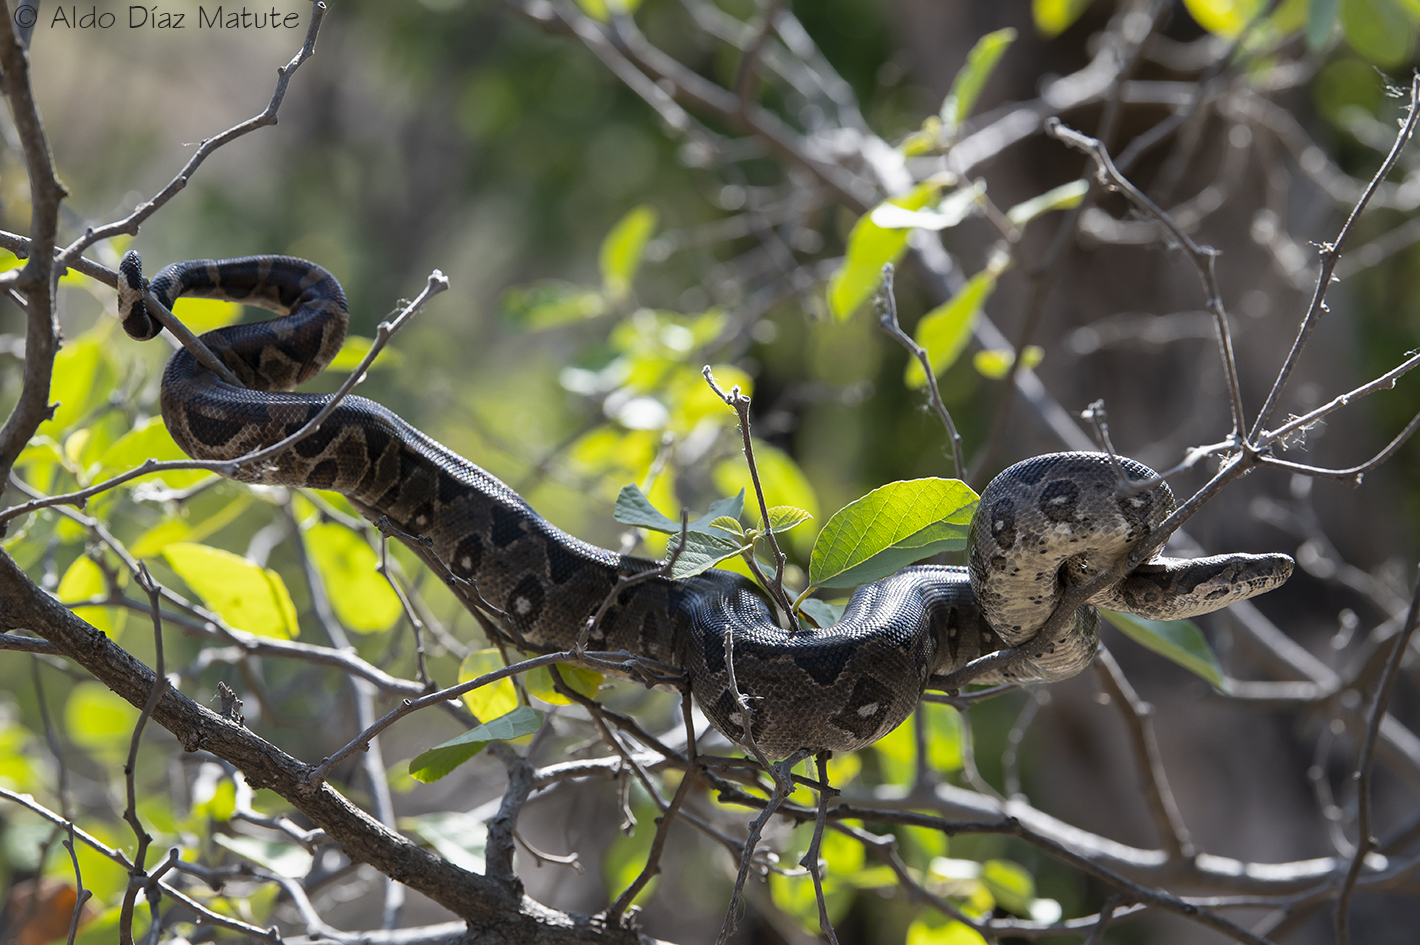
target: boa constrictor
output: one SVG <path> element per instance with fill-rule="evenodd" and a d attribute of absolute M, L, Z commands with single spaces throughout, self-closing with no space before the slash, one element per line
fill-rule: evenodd
<path fill-rule="evenodd" d="M 1029 641 L 1048 618 L 1065 586 L 1108 568 L 1173 510 L 1172 493 L 1162 481 L 1138 492 L 1122 489 L 1120 471 L 1105 454 L 1063 453 L 1036 457 L 1005 470 L 987 487 L 972 525 L 968 567 L 916 566 L 857 589 L 837 625 L 789 632 L 779 628 L 762 594 L 740 576 L 719 570 L 681 581 L 658 577 L 622 588 L 588 640 L 595 650 L 622 650 L 683 669 L 701 708 L 722 733 L 741 744 L 752 740 L 772 758 L 804 750 L 850 750 L 870 744 L 907 718 L 933 674 L 948 672 L 983 654 Z M 260 464 L 241 466 L 240 481 L 338 490 L 371 520 L 384 516 L 416 540 L 409 545 L 440 573 L 455 575 L 450 588 L 518 647 L 530 652 L 567 650 L 619 580 L 658 565 L 589 545 L 553 527 L 506 485 L 370 400 L 350 396 L 313 433 Z M 287 317 L 216 329 L 202 339 L 246 388 L 226 384 L 183 349 L 172 356 L 162 380 L 161 403 L 165 423 L 179 446 L 193 458 L 230 461 L 293 434 L 327 404 L 330 395 L 288 393 L 323 369 L 341 346 L 348 322 L 343 290 L 324 268 L 289 256 L 176 262 L 155 275 L 148 288 L 166 306 L 183 294 L 245 302 L 280 312 Z M 1091 601 L 1160 620 L 1208 612 L 1280 585 L 1292 571 L 1287 555 L 1234 555 L 1182 561 L 1155 558 Z M 1079 608 L 1068 636 L 1038 658 L 1012 672 L 1010 681 L 1058 680 L 1080 672 L 1098 649 L 1099 617 L 1092 606 Z M 146 340 L 162 330 L 146 313 L 140 259 L 130 252 L 120 268 L 120 314 L 128 334 Z M 1147 466 L 1119 459 L 1123 473 L 1132 481 L 1155 478 Z M 728 675 L 730 669 L 749 710 L 746 721 Z"/>

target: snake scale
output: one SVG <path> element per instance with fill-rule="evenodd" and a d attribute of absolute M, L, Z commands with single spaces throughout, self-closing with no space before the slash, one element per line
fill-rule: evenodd
<path fill-rule="evenodd" d="M 1060 453 L 1029 459 L 1002 472 L 986 489 L 970 530 L 968 567 L 915 566 L 857 589 L 837 625 L 792 631 L 781 630 L 762 594 L 746 579 L 718 569 L 683 581 L 658 577 L 622 588 L 587 642 L 595 650 L 622 650 L 684 670 L 705 715 L 730 739 L 746 745 L 746 731 L 765 754 L 780 758 L 801 750 L 849 750 L 866 746 L 908 717 L 933 674 L 946 673 L 981 655 L 1029 641 L 1048 618 L 1065 587 L 1109 567 L 1174 509 L 1172 493 L 1161 480 L 1141 490 L 1121 489 L 1121 473 L 1133 482 L 1156 479 L 1144 465 L 1091 453 Z M 434 567 L 467 606 L 480 613 L 521 650 L 547 652 L 567 649 L 621 578 L 654 569 L 658 563 L 597 548 L 553 527 L 506 485 L 377 404 L 352 395 L 316 431 L 260 464 L 247 464 L 233 477 L 242 481 L 336 490 L 373 521 L 383 516 L 412 537 L 410 547 Z M 329 272 L 306 260 L 280 256 L 174 262 L 147 286 L 168 307 L 182 294 L 230 300 L 272 309 L 286 317 L 223 327 L 202 336 L 205 343 L 246 387 L 226 384 L 183 349 L 173 354 L 161 382 L 161 408 L 168 430 L 185 453 L 203 460 L 233 460 L 297 432 L 331 397 L 288 392 L 321 371 L 341 347 L 348 321 L 344 292 Z M 1284 555 L 1232 555 L 1184 561 L 1154 558 L 1090 601 L 1158 620 L 1205 613 L 1278 586 L 1291 574 L 1292 560 Z M 1092 605 L 1077 610 L 1068 636 L 1002 681 L 1058 680 L 1082 671 L 1096 654 L 1100 619 Z M 129 252 L 120 268 L 119 305 L 124 328 L 135 339 L 155 338 L 162 326 L 145 312 L 140 258 Z M 750 718 L 745 719 L 727 672 L 732 668 Z"/>

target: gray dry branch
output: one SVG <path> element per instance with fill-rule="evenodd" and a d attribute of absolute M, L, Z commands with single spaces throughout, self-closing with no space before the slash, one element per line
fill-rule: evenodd
<path fill-rule="evenodd" d="M 223 875 L 169 857 L 145 874 L 149 839 L 137 814 L 134 758 L 148 720 L 172 732 L 187 752 L 203 751 L 238 771 L 240 820 L 274 830 L 308 848 L 329 844 L 384 874 L 383 924 L 392 929 L 399 921 L 403 886 L 418 890 L 468 923 L 424 930 L 430 941 L 460 934 L 471 940 L 641 942 L 630 903 L 660 869 L 676 822 L 689 825 L 729 852 L 739 867 L 720 939 L 730 934 L 764 829 L 776 818 L 815 827 L 803 865 L 813 880 L 822 934 L 834 942 L 820 857 L 826 829 L 857 843 L 892 870 L 903 895 L 990 938 L 1072 935 L 1100 942 L 1108 925 L 1139 915 L 1170 913 L 1238 942 L 1262 943 L 1334 902 L 1338 938 L 1345 942 L 1353 894 L 1410 884 L 1420 818 L 1373 839 L 1371 795 L 1378 763 L 1420 787 L 1420 741 L 1387 707 L 1415 628 L 1419 589 L 1406 617 L 1376 631 L 1359 669 L 1343 676 L 1309 654 L 1247 604 L 1234 609 L 1242 631 L 1288 679 L 1281 683 L 1238 684 L 1232 703 L 1276 706 L 1346 718 L 1367 733 L 1354 765 L 1357 842 L 1334 856 L 1279 863 L 1246 862 L 1201 850 L 1178 812 L 1150 711 L 1107 651 L 1097 665 L 1102 687 L 1121 714 L 1159 847 L 1132 847 L 1056 819 L 1017 794 L 949 785 L 920 767 L 907 793 L 885 787 L 834 802 L 825 758 L 819 756 L 816 782 L 792 774 L 793 763 L 711 758 L 699 750 L 688 698 L 681 700 L 685 746 L 565 687 L 595 728 L 598 755 L 538 765 L 535 743 L 524 755 L 502 744 L 490 751 L 507 770 L 507 788 L 490 802 L 486 871 L 466 871 L 398 833 L 379 735 L 412 712 L 439 707 L 470 723 L 450 702 L 480 686 L 566 660 L 634 674 L 632 654 L 587 652 L 583 644 L 625 583 L 612 590 L 571 651 L 539 655 L 455 686 L 436 689 L 421 660 L 417 679 L 400 678 L 353 652 L 298 532 L 295 543 L 327 645 L 257 638 L 156 584 L 100 520 L 69 509 L 136 477 L 178 467 L 231 473 L 233 464 L 154 463 L 79 491 L 46 497 L 7 475 L 15 459 L 49 413 L 48 392 L 58 338 L 53 301 L 57 277 L 67 267 L 113 285 L 114 274 L 79 254 L 98 239 L 135 230 L 177 194 L 213 150 L 274 121 L 293 72 L 312 54 L 324 6 L 317 2 L 304 45 L 285 67 L 264 112 L 205 142 L 165 188 L 124 219 L 90 230 L 58 249 L 60 186 L 28 84 L 28 65 L 6 18 L 0 25 L 0 72 L 30 173 L 33 214 L 30 236 L 0 233 L 0 245 L 30 260 L 4 287 L 23 302 L 27 323 L 25 374 L 19 401 L 0 432 L 0 472 L 31 500 L 0 512 L 0 524 L 47 509 L 77 524 L 134 576 L 148 600 L 129 599 L 116 584 L 98 603 L 150 614 L 155 630 L 156 673 L 52 598 L 0 552 L 0 647 L 71 662 L 143 711 L 130 741 L 126 813 L 139 842 L 134 861 L 81 830 L 69 808 L 58 814 L 6 789 L 0 797 L 68 831 L 67 848 L 80 841 L 130 871 L 123 926 L 127 942 L 139 889 L 155 904 L 159 890 L 210 923 L 273 942 L 278 933 L 217 915 L 179 889 L 178 875 L 221 884 Z M 1415 127 L 1420 79 L 1411 87 L 1412 108 L 1380 171 L 1366 184 L 1304 160 L 1352 210 L 1337 239 L 1325 246 L 1312 300 L 1292 348 L 1250 430 L 1214 253 L 1194 238 L 1206 201 L 1168 206 L 1129 179 L 1141 156 L 1172 142 L 1185 155 L 1190 127 L 1204 116 L 1243 116 L 1300 156 L 1307 145 L 1288 116 L 1242 83 L 1241 43 L 1215 51 L 1194 80 L 1142 83 L 1131 78 L 1152 53 L 1167 3 L 1125 3 L 1106 28 L 1087 67 L 1045 83 L 1038 99 L 1010 104 L 966 124 L 940 161 L 925 170 L 869 130 L 849 86 L 826 62 L 786 3 L 767 0 L 754 22 L 739 22 L 709 2 L 684 0 L 695 27 L 741 54 L 731 83 L 721 87 L 652 44 L 629 15 L 599 22 L 571 3 L 510 3 L 527 21 L 581 43 L 727 179 L 741 144 L 769 154 L 798 200 L 781 221 L 757 206 L 741 228 L 769 253 L 785 249 L 774 227 L 794 216 L 841 207 L 860 214 L 944 168 L 962 176 L 990 165 L 1025 137 L 1048 134 L 1085 151 L 1100 169 L 1096 183 L 1031 268 L 1027 316 L 1014 344 L 981 312 L 974 329 L 979 345 L 1013 354 L 1002 401 L 975 468 L 1002 446 L 1014 397 L 1023 397 L 1048 435 L 1070 449 L 1091 447 L 1075 419 L 1016 354 L 1032 337 L 1077 230 L 1106 241 L 1128 227 L 1099 220 L 1097 198 L 1111 187 L 1124 193 L 1181 247 L 1197 270 L 1217 335 L 1232 429 L 1222 442 L 1189 450 L 1181 467 L 1222 455 L 1221 468 L 1115 571 L 1074 589 L 1036 639 L 1016 650 L 991 654 L 934 683 L 948 690 L 1045 649 L 1096 587 L 1145 559 L 1222 488 L 1257 467 L 1273 466 L 1309 475 L 1353 478 L 1390 457 L 1420 424 L 1418 415 L 1378 456 L 1360 466 L 1331 470 L 1278 457 L 1284 439 L 1366 394 L 1391 387 L 1419 358 L 1270 431 L 1265 426 L 1320 314 L 1344 243 L 1369 201 L 1395 206 L 1400 192 L 1384 180 Z M 513 862 L 519 816 L 541 795 L 564 785 L 629 776 L 651 796 L 662 817 L 643 868 L 600 916 L 561 913 L 524 897 Z M 174 675 L 180 686 L 211 665 L 268 659 L 330 668 L 347 680 L 359 734 L 318 764 L 308 764 L 185 696 L 164 671 L 163 627 L 200 638 L 203 656 Z M 904 863 L 890 825 L 1013 838 L 1106 891 L 1099 913 L 1052 922 L 969 915 Z M 746 267 L 739 284 L 751 301 L 726 346 L 743 346 L 755 317 L 821 281 L 825 266 L 789 251 L 793 266 Z M 909 262 L 938 303 L 963 286 L 963 267 L 933 235 L 920 231 L 911 238 Z M 249 875 L 280 886 L 312 938 L 336 937 L 301 881 L 249 869 Z M 770 82 L 814 104 L 821 123 L 801 130 L 764 103 Z M 334 767 L 358 755 L 373 801 L 373 817 L 329 783 Z M 741 841 L 718 812 L 695 809 L 701 784 L 756 816 Z M 1162 103 L 1173 111 L 1110 157 L 1128 108 Z M 436 271 L 423 295 L 381 331 L 375 346 L 330 403 L 344 398 L 394 331 L 445 283 Z M 753 461 L 748 397 L 720 389 L 707 379 L 738 416 L 763 521 L 771 518 Z M 257 814 L 240 791 L 273 789 L 315 828 Z M 767 527 L 776 574 L 761 576 L 788 622 L 794 611 L 782 584 L 786 558 Z M 948 431 L 957 472 L 966 468 L 959 437 L 928 363 L 931 405 Z M 888 282 L 881 322 L 911 352 Z M 1102 105 L 1094 136 L 1066 130 L 1060 116 L 1082 120 Z M 239 462 L 255 462 L 315 431 L 324 413 L 287 440 Z M 496 610 L 471 587 L 459 595 L 481 619 Z M 1223 914 L 1237 908 L 1272 912 L 1252 928 Z M 997 690 L 948 697 L 963 715 Z M 410 587 L 396 584 L 412 625 L 423 623 Z M 790 800 L 796 783 L 819 792 L 813 808 Z M 1021 262 L 1010 225 L 997 227 L 1012 261 Z M 1346 708 L 1347 691 L 1376 693 L 1367 706 Z M 672 798 L 654 777 L 672 771 L 681 776 Z M 405 700 L 376 718 L 376 695 Z M 640 667 L 647 681 L 667 681 L 666 667 Z M 360 941 L 396 941 L 371 930 Z"/>

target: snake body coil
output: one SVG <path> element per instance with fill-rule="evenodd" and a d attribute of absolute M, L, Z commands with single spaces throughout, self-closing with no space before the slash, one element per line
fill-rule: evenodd
<path fill-rule="evenodd" d="M 932 675 L 949 672 L 982 655 L 1029 641 L 1050 616 L 1065 586 L 1108 568 L 1173 510 L 1173 495 L 1162 481 L 1132 495 L 1120 483 L 1154 478 L 1147 466 L 1098 454 L 1066 453 L 1038 457 L 1007 469 L 987 487 L 972 525 L 968 568 L 918 565 L 857 589 L 837 625 L 791 633 L 778 627 L 764 598 L 746 579 L 717 570 L 687 580 L 651 579 L 621 589 L 588 642 L 596 650 L 624 650 L 686 671 L 698 703 L 720 732 L 743 744 L 746 723 L 730 679 L 726 644 L 754 743 L 772 758 L 807 750 L 851 750 L 872 743 L 908 717 Z M 657 563 L 596 548 L 553 527 L 507 486 L 370 400 L 349 396 L 312 434 L 260 464 L 244 465 L 235 478 L 249 482 L 338 490 L 372 520 L 384 515 L 400 529 L 428 541 L 410 543 L 469 608 L 489 618 L 519 649 L 548 652 L 568 649 L 620 578 L 655 568 Z M 163 376 L 161 403 L 166 426 L 185 453 L 203 460 L 233 460 L 294 433 L 326 405 L 330 396 L 287 392 L 321 371 L 343 344 L 347 320 L 344 294 L 334 278 L 320 266 L 287 256 L 177 262 L 156 274 L 148 288 L 167 307 L 182 294 L 239 301 L 278 311 L 287 317 L 217 329 L 202 340 L 246 387 L 230 386 L 179 349 Z M 1152 560 L 1091 601 L 1159 620 L 1208 612 L 1282 584 L 1293 564 L 1285 555 L 1231 555 L 1190 561 Z M 1070 633 L 1032 664 L 1019 665 L 1010 678 L 1021 681 L 1062 679 L 1086 668 L 1097 650 L 1099 615 L 1088 605 L 1077 610 Z M 146 340 L 162 330 L 145 312 L 140 259 L 130 252 L 120 268 L 120 314 L 128 334 Z"/>

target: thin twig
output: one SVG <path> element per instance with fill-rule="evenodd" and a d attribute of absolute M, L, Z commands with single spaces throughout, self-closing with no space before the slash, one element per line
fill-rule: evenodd
<path fill-rule="evenodd" d="M 943 424 L 948 435 L 956 478 L 964 478 L 966 469 L 961 442 L 961 437 L 941 397 L 934 370 L 927 352 L 902 330 L 899 324 L 894 289 L 894 268 L 892 263 L 885 263 L 882 270 L 882 281 L 874 300 L 879 316 L 879 327 L 918 360 L 926 377 L 928 392 L 928 402 Z"/>
<path fill-rule="evenodd" d="M 838 939 L 829 918 L 823 888 L 822 876 L 823 866 L 820 856 L 821 845 L 827 817 L 828 804 L 831 797 L 837 796 L 839 792 L 829 787 L 827 768 L 829 752 L 818 752 L 815 757 L 819 781 L 823 785 L 819 790 L 818 812 L 810 845 L 800 862 L 808 871 L 812 879 L 819 912 L 820 930 L 831 945 L 838 945 Z"/>
<path fill-rule="evenodd" d="M 1338 897 L 1336 912 L 1336 938 L 1338 945 L 1346 945 L 1349 941 L 1349 914 L 1350 900 L 1362 868 L 1370 852 L 1377 848 L 1377 839 L 1371 835 L 1371 774 L 1379 731 L 1403 661 L 1420 620 L 1420 578 L 1416 584 L 1403 630 L 1397 636 L 1370 711 L 1365 740 L 1352 776 L 1356 783 L 1357 799 L 1357 838 L 1356 849 Z M 1420 75 L 1416 75 L 1415 88 L 1420 90 Z"/>

